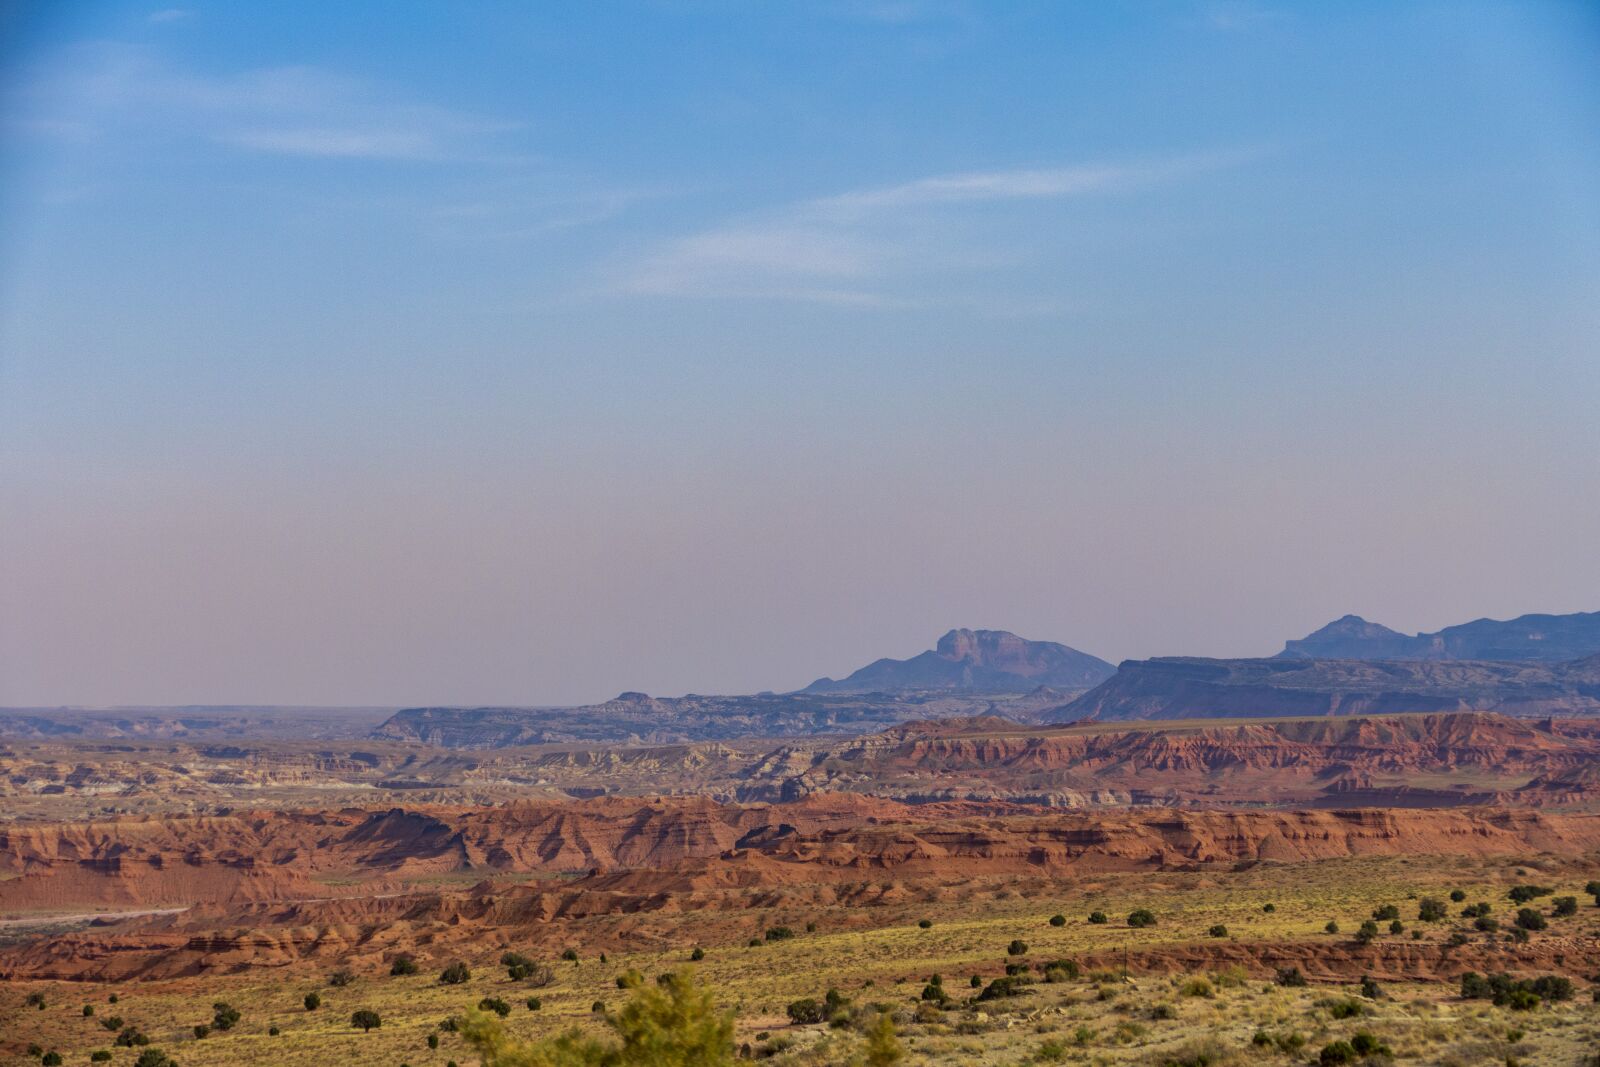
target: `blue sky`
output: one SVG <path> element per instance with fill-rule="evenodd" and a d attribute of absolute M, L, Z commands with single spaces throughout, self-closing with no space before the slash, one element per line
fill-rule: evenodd
<path fill-rule="evenodd" d="M 1262 654 L 1348 610 L 1412 631 L 1480 617 L 1600 608 L 1600 13 L 1593 4 L 881 3 L 420 4 L 23 4 L 4 17 L 0 118 L 0 703 L 578 701 L 632 688 L 664 693 L 783 689 L 924 647 L 951 625 L 1002 627 L 1106 656 Z"/>

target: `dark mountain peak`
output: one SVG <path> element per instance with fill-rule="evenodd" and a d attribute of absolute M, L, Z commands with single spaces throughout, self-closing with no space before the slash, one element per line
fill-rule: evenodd
<path fill-rule="evenodd" d="M 1097 684 L 1114 673 L 1111 665 L 1098 658 L 1054 642 L 1032 641 L 1006 631 L 954 629 L 941 636 L 934 649 L 905 660 L 879 659 L 842 680 L 820 679 L 802 691 L 807 693 L 886 692 L 905 690 L 955 690 L 1026 693 L 1043 685 L 1078 691 Z"/>
<path fill-rule="evenodd" d="M 1323 627 L 1310 636 L 1340 634 L 1345 635 L 1374 637 L 1379 636 L 1385 637 L 1406 636 L 1381 624 L 1369 622 L 1359 615 L 1347 614 Z"/>

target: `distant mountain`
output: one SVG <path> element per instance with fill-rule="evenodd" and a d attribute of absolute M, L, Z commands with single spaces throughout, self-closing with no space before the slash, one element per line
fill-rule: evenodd
<path fill-rule="evenodd" d="M 952 690 L 1001 693 L 1030 691 L 1040 686 L 1079 690 L 1099 684 L 1113 674 L 1116 668 L 1101 659 L 1055 642 L 1031 641 L 1005 631 L 957 629 L 944 634 L 934 649 L 905 660 L 880 659 L 858 670 L 842 680 L 820 678 L 800 692 L 807 693 L 860 693 L 917 690 Z"/>
<path fill-rule="evenodd" d="M 850 735 L 873 732 L 911 720 L 990 715 L 1030 720 L 1049 707 L 1059 706 L 1082 686 L 1067 693 L 1042 686 L 1026 694 L 980 694 L 953 690 L 898 694 L 758 694 L 754 695 L 657 697 L 630 691 L 603 703 L 572 707 L 421 707 L 400 709 L 370 733 L 372 739 L 428 744 L 448 748 L 497 748 L 527 745 L 589 743 L 656 744 L 837 734 Z"/>
<path fill-rule="evenodd" d="M 1483 619 L 1434 632 L 1410 636 L 1349 614 L 1298 640 L 1289 640 L 1277 659 L 1461 660 L 1564 662 L 1600 652 L 1600 612 L 1561 615 L 1531 614 L 1507 621 Z"/>
<path fill-rule="evenodd" d="M 1275 716 L 1382 715 L 1407 712 L 1492 711 L 1521 716 L 1600 716 L 1600 654 L 1565 663 L 1482 661 L 1335 660 L 1288 658 L 1223 660 L 1175 657 L 1123 662 L 1113 678 L 1071 702 L 1042 714 L 1045 721 L 1217 718 Z"/>

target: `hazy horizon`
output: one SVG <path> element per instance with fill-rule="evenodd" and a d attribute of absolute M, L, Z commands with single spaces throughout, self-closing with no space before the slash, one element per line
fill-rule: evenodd
<path fill-rule="evenodd" d="M 20 4 L 0 22 L 0 706 L 582 704 L 616 695 L 784 691 L 928 648 L 950 627 L 1005 629 L 1116 661 L 1159 655 L 1262 656 L 1348 612 L 1411 634 L 1469 621 L 1600 608 L 1600 7 L 1583 3 L 981 5 L 939 0 L 749 6 L 667 1 L 530 10 L 484 5 Z"/>

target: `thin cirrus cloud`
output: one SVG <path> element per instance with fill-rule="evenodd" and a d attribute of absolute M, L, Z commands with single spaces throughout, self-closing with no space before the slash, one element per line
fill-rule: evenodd
<path fill-rule="evenodd" d="M 777 299 L 878 307 L 917 306 L 921 301 L 894 288 L 908 278 L 996 265 L 1005 258 L 996 249 L 984 247 L 982 226 L 975 230 L 963 213 L 984 204 L 1054 200 L 1129 191 L 1220 160 L 1189 159 L 1144 166 L 1089 165 L 940 174 L 891 185 L 864 188 L 800 202 L 755 218 L 735 221 L 670 242 L 642 258 L 623 273 L 620 289 L 633 294 L 680 297 Z"/>
<path fill-rule="evenodd" d="M 35 105 L 29 118 L 35 130 L 45 132 L 54 127 L 157 138 L 197 138 L 252 152 L 320 158 L 433 161 L 482 157 L 481 138 L 518 126 L 438 106 L 403 101 L 382 86 L 311 67 L 295 66 L 257 69 L 221 76 L 200 76 L 165 64 L 145 49 L 113 43 L 102 43 L 71 50 L 27 84 Z"/>

